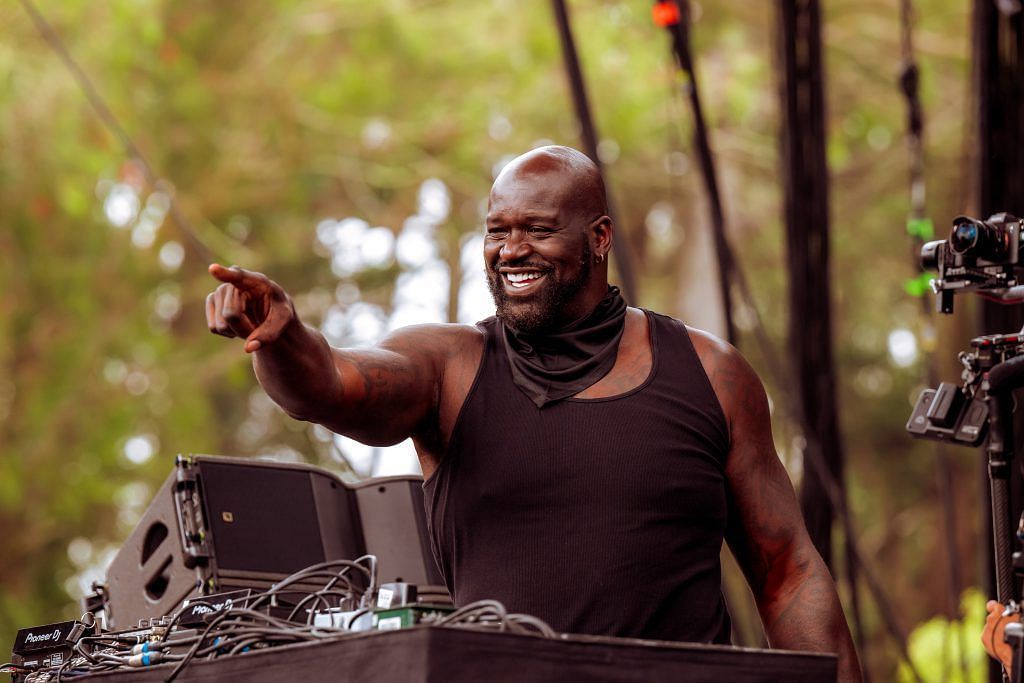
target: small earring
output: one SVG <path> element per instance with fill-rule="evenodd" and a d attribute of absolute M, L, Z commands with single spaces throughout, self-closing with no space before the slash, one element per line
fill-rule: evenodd
<path fill-rule="evenodd" d="M 596 262 L 599 264 L 603 263 L 604 259 L 604 255 L 600 253 L 596 255 Z"/>

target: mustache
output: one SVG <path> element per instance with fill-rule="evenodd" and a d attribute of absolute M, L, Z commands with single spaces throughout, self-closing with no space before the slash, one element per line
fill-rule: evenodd
<path fill-rule="evenodd" d="M 490 269 L 495 272 L 503 268 L 529 268 L 543 272 L 548 272 L 554 269 L 550 264 L 533 262 L 526 260 L 520 261 L 499 261 Z"/>

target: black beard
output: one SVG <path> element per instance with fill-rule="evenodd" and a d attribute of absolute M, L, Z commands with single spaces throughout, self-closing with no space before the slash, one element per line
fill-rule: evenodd
<path fill-rule="evenodd" d="M 592 253 L 588 243 L 584 241 L 579 273 L 571 280 L 554 279 L 543 284 L 538 294 L 526 301 L 517 301 L 508 294 L 504 280 L 497 267 L 517 267 L 512 263 L 506 262 L 497 264 L 487 272 L 488 286 L 496 305 L 496 316 L 506 325 L 520 332 L 533 333 L 548 331 L 558 328 L 571 321 L 565 320 L 564 312 L 566 307 L 585 286 L 590 278 L 592 266 Z M 546 270 L 546 274 L 553 274 L 552 270 Z"/>

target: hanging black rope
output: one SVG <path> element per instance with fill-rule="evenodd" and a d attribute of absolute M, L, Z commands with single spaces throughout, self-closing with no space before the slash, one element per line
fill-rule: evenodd
<path fill-rule="evenodd" d="M 784 366 L 773 342 L 768 333 L 758 306 L 743 269 L 723 230 L 719 233 L 723 238 L 715 245 L 721 248 L 716 252 L 721 259 L 720 272 L 725 272 L 729 282 L 735 285 L 738 297 L 745 307 L 745 312 L 752 317 L 752 331 L 756 340 L 759 353 L 763 356 L 765 368 L 774 386 L 787 395 L 793 394 L 788 379 L 784 372 Z M 651 13 L 656 24 L 667 28 L 669 23 L 681 21 L 682 12 L 675 0 L 657 0 Z M 715 178 L 713 156 L 710 152 L 710 144 L 704 146 L 708 153 L 708 167 L 712 172 L 705 177 Z M 681 66 L 673 49 L 671 58 L 677 66 Z M 692 55 L 688 60 L 692 68 Z M 719 208 L 719 216 L 724 214 Z M 692 104 L 692 100 L 687 98 L 688 102 Z"/>
<path fill-rule="evenodd" d="M 575 109 L 580 127 L 584 152 L 591 158 L 601 171 L 607 185 L 607 197 L 609 216 L 614 224 L 620 231 L 619 239 L 613 240 L 613 249 L 624 295 L 628 302 L 635 305 L 638 301 L 638 292 L 629 242 L 617 219 L 608 176 L 598 155 L 598 138 L 572 33 L 569 15 L 564 0 L 551 0 L 561 41 L 563 57 Z"/>
<path fill-rule="evenodd" d="M 694 123 L 694 144 L 697 151 L 709 206 L 718 270 L 719 289 L 727 339 L 733 346 L 737 343 L 730 286 L 734 271 L 734 264 L 725 229 L 725 221 L 713 157 L 700 99 L 698 85 L 690 47 L 690 8 L 688 0 L 671 0 L 655 3 L 654 12 L 655 21 L 669 32 L 674 56 L 684 78 L 681 88 L 690 105 Z"/>
<path fill-rule="evenodd" d="M 68 69 L 102 122 L 120 143 L 126 154 L 138 162 L 147 183 L 151 188 L 163 191 L 169 199 L 169 214 L 173 223 L 203 262 L 211 263 L 217 260 L 212 251 L 197 235 L 181 211 L 175 198 L 170 183 L 163 180 L 155 173 L 152 166 L 106 103 L 80 65 L 75 61 L 59 36 L 38 10 L 31 0 L 20 0 L 22 6 L 31 18 L 37 30 L 58 56 Z"/>

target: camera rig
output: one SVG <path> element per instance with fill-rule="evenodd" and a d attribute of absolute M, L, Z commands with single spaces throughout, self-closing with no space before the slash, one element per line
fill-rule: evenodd
<path fill-rule="evenodd" d="M 1013 433 L 1014 390 L 1024 387 L 1024 329 L 1016 333 L 980 336 L 971 341 L 971 350 L 959 352 L 962 384 L 941 383 L 937 389 L 925 389 L 919 397 L 906 427 L 911 436 L 975 447 L 985 440 L 990 482 L 997 599 L 1007 607 L 1005 615 L 1020 614 L 1019 578 L 1024 577 L 1024 553 L 1011 551 L 1012 538 L 1019 548 L 1024 542 L 1024 514 L 1015 535 L 1011 532 L 1009 482 L 1015 457 Z M 921 250 L 921 267 L 938 271 L 938 278 L 931 281 L 940 313 L 952 314 L 955 294 L 974 291 L 1003 303 L 1024 299 L 1020 258 L 1021 221 L 1006 212 L 981 220 L 962 215 L 954 219 L 950 239 L 926 243 Z M 1024 625 L 1019 622 L 1007 624 L 1004 638 L 1013 650 L 1013 681 L 1024 681 Z"/>
<path fill-rule="evenodd" d="M 1006 301 L 1024 298 L 1024 286 L 1020 285 L 1024 271 L 1020 258 L 1021 220 L 1005 212 L 992 215 L 986 221 L 961 215 L 954 219 L 949 240 L 937 240 L 923 244 L 921 252 L 921 264 L 923 268 L 938 271 L 938 278 L 931 280 L 931 286 L 937 297 L 937 307 L 940 312 L 950 315 L 953 311 L 953 300 L 956 293 L 973 291 L 985 293 L 991 298 Z"/>
<path fill-rule="evenodd" d="M 989 408 L 986 400 L 988 391 L 987 374 L 994 366 L 1021 353 L 1024 349 L 1023 337 L 1019 334 L 979 336 L 971 341 L 972 352 L 960 352 L 958 357 L 964 368 L 961 375 L 962 386 L 942 381 L 937 389 L 925 389 L 919 396 L 906 429 L 914 437 L 954 443 L 966 446 L 977 446 L 984 440 L 988 428 Z"/>

